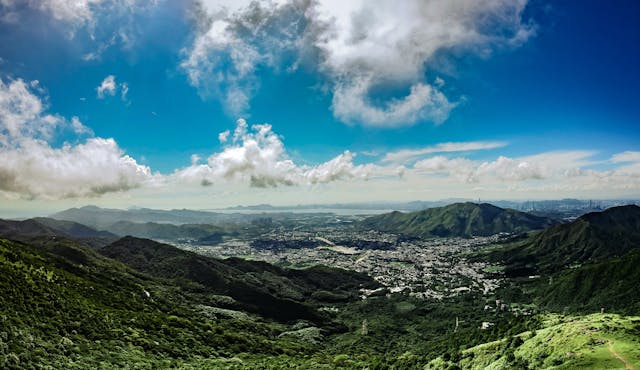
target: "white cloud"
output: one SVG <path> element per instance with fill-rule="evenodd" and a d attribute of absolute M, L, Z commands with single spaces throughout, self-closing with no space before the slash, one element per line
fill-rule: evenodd
<path fill-rule="evenodd" d="M 504 142 L 494 141 L 479 141 L 475 142 L 452 142 L 442 143 L 418 149 L 405 149 L 387 153 L 382 160 L 383 163 L 405 163 L 407 162 L 428 154 L 439 153 L 458 152 L 484 150 L 499 148 L 508 145 Z"/>
<path fill-rule="evenodd" d="M 479 177 L 484 176 L 493 176 L 500 180 L 513 181 L 521 181 L 533 179 L 544 179 L 550 177 L 553 169 L 547 164 L 539 162 L 528 161 L 523 159 L 515 159 L 502 156 L 491 162 L 483 162 L 476 170 L 475 176 Z"/>
<path fill-rule="evenodd" d="M 332 108 L 335 116 L 344 122 L 378 126 L 394 126 L 409 125 L 425 120 L 440 123 L 446 120 L 457 103 L 443 92 L 444 80 L 439 77 L 431 84 L 425 78 L 425 73 L 436 68 L 438 58 L 452 52 L 488 56 L 496 47 L 517 46 L 533 35 L 533 27 L 521 19 L 527 0 L 459 0 L 441 1 L 407 0 L 400 3 L 390 0 L 371 1 L 359 0 L 344 1 L 324 0 L 313 2 L 297 0 L 242 2 L 235 4 L 207 0 L 201 7 L 204 11 L 197 12 L 201 31 L 191 46 L 185 50 L 186 57 L 182 64 L 191 82 L 204 95 L 214 94 L 233 112 L 246 110 L 255 91 L 260 85 L 255 71 L 260 67 L 279 69 L 283 61 L 288 69 L 295 69 L 299 63 L 307 63 L 322 74 L 333 97 Z M 407 95 L 385 98 L 381 103 L 374 103 L 375 89 L 388 86 L 405 86 Z"/>
<path fill-rule="evenodd" d="M 275 187 L 281 185 L 292 185 L 325 183 L 344 179 L 357 178 L 365 178 L 369 175 L 367 166 L 357 166 L 353 164 L 353 154 L 347 151 L 327 162 L 314 166 L 298 166 L 287 156 L 284 145 L 278 136 L 272 130 L 271 125 L 266 124 L 254 125 L 249 128 L 245 120 L 239 119 L 233 134 L 232 141 L 220 152 L 212 154 L 207 160 L 207 164 L 199 164 L 193 161 L 191 166 L 178 170 L 171 176 L 172 180 L 203 183 L 207 185 L 231 182 L 249 183 L 253 187 Z M 228 137 L 230 133 L 224 131 L 223 136 Z"/>
<path fill-rule="evenodd" d="M 85 26 L 95 26 L 97 13 L 108 12 L 112 15 L 121 12 L 134 12 L 138 7 L 155 6 L 158 0 L 54 0 L 2 0 L 0 3 L 8 11 L 16 17 L 20 16 L 19 12 L 23 11 L 25 7 L 38 10 L 50 15 L 54 19 L 70 26 L 73 30 Z"/>
<path fill-rule="evenodd" d="M 116 92 L 116 86 L 115 77 L 114 75 L 110 75 L 106 77 L 105 77 L 101 84 L 96 88 L 97 94 L 98 99 L 102 99 L 107 95 L 114 96 Z"/>
<path fill-rule="evenodd" d="M 121 87 L 121 99 L 124 101 L 128 100 L 127 99 L 127 94 L 129 91 L 129 87 L 127 83 L 125 82 L 120 85 Z"/>
<path fill-rule="evenodd" d="M 104 2 L 106 0 L 76 0 L 72 1 L 60 0 L 28 0 L 27 3 L 31 6 L 50 13 L 54 19 L 68 23 L 76 26 L 80 26 L 92 21 L 94 8 Z"/>
<path fill-rule="evenodd" d="M 107 96 L 115 96 L 118 91 L 120 91 L 121 100 L 126 102 L 129 89 L 128 83 L 125 82 L 121 83 L 117 83 L 114 75 L 109 75 L 105 77 L 101 83 L 96 89 L 98 99 L 103 99 Z"/>
<path fill-rule="evenodd" d="M 77 116 L 73 116 L 70 123 L 72 129 L 75 134 L 80 135 L 86 134 L 89 135 L 94 135 L 93 130 L 83 124 Z"/>
<path fill-rule="evenodd" d="M 503 155 L 492 161 L 475 161 L 464 158 L 456 158 L 450 159 L 443 156 L 436 156 L 419 161 L 414 164 L 413 168 L 422 172 L 442 173 L 454 175 L 457 179 L 470 183 L 480 182 L 489 183 L 503 182 L 507 183 L 522 182 L 532 180 L 543 180 L 552 179 L 564 181 L 569 177 L 581 175 L 585 172 L 581 169 L 593 162 L 587 160 L 596 153 L 589 151 L 564 151 L 562 152 L 549 152 L 518 158 L 510 158 Z"/>
<path fill-rule="evenodd" d="M 207 10 L 196 13 L 198 24 L 206 25 L 190 47 L 185 49 L 186 57 L 180 65 L 186 71 L 191 84 L 197 87 L 203 97 L 214 97 L 220 100 L 230 114 L 239 115 L 247 110 L 252 96 L 260 82 L 255 73 L 259 66 L 276 68 L 285 53 L 295 51 L 299 46 L 299 38 L 304 29 L 300 22 L 304 18 L 304 14 L 300 12 L 302 5 L 297 2 L 289 4 L 268 3 L 256 1 L 249 4 L 240 3 L 233 5 L 228 2 L 204 2 Z"/>
<path fill-rule="evenodd" d="M 91 135 L 92 131 L 75 116 L 69 121 L 61 117 L 45 113 L 45 106 L 40 98 L 35 94 L 39 92 L 36 82 L 28 84 L 19 79 L 5 83 L 0 79 L 0 168 L 0 194 L 32 198 L 56 198 L 90 196 L 95 196 L 110 192 L 127 190 L 138 186 L 151 178 L 150 169 L 137 163 L 134 159 L 124 154 L 113 139 L 91 138 L 77 145 L 66 143 L 61 147 L 53 147 L 49 144 L 55 131 L 68 128 L 77 135 Z"/>
<path fill-rule="evenodd" d="M 226 143 L 230 134 L 230 132 L 231 131 L 227 130 L 220 133 L 219 132 L 218 139 L 220 143 Z"/>
<path fill-rule="evenodd" d="M 618 153 L 612 156 L 611 161 L 611 162 L 616 163 L 627 163 L 631 162 L 640 163 L 640 152 L 638 151 L 624 151 L 626 152 Z"/>
<path fill-rule="evenodd" d="M 91 138 L 84 143 L 72 146 L 68 144 L 60 148 L 53 148 L 43 141 L 24 140 L 19 147 L 1 149 L 1 154 L 7 161 L 0 164 L 0 190 L 21 194 L 31 197 L 58 198 L 71 197 L 95 196 L 110 192 L 129 190 L 138 186 L 151 176 L 149 168 L 138 164 L 134 159 L 124 154 L 113 139 Z"/>
<path fill-rule="evenodd" d="M 357 79 L 348 83 L 340 83 L 334 88 L 332 106 L 334 114 L 341 122 L 354 123 L 362 123 L 373 126 L 384 126 L 407 125 L 423 120 L 427 120 L 439 124 L 445 121 L 456 104 L 449 102 L 446 96 L 431 85 L 420 83 L 411 86 L 410 93 L 401 99 L 394 98 L 389 100 L 381 107 L 373 105 L 369 102 L 368 95 L 372 87 L 369 77 L 365 79 Z"/>
<path fill-rule="evenodd" d="M 463 158 L 459 158 L 449 159 L 443 156 L 437 156 L 425 159 L 424 159 L 415 163 L 413 167 L 415 169 L 426 172 L 452 174 L 459 180 L 465 182 L 472 182 L 475 168 L 473 161 Z"/>

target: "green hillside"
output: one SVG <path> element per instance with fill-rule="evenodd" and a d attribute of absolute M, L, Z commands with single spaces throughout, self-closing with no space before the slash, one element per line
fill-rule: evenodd
<path fill-rule="evenodd" d="M 614 207 L 604 211 L 591 213 L 582 216 L 570 223 L 553 226 L 524 241 L 496 250 L 493 255 L 494 259 L 504 261 L 514 268 L 519 268 L 541 272 L 554 272 L 567 267 L 574 267 L 624 255 L 632 250 L 640 248 L 640 207 L 633 205 Z"/>
<path fill-rule="evenodd" d="M 307 301 L 324 299 L 334 300 L 339 299 L 346 301 L 356 299 L 359 287 L 377 287 L 377 283 L 366 275 L 337 269 L 315 268 L 307 270 L 287 271 L 266 263 L 246 261 L 237 259 L 221 260 L 203 256 L 149 240 L 130 237 L 126 237 L 101 249 L 100 253 L 123 263 L 139 271 L 161 278 L 171 279 L 189 291 L 211 294 L 225 295 L 233 298 L 242 309 L 280 320 L 289 321 L 299 319 L 305 319 L 317 322 L 326 321 Z M 324 289 L 325 295 L 320 294 Z"/>
<path fill-rule="evenodd" d="M 602 307 L 605 311 L 636 315 L 640 313 L 640 297 L 637 287 L 640 277 L 640 207 L 631 205 L 611 208 L 602 212 L 586 214 L 570 223 L 554 226 L 518 242 L 496 245 L 481 252 L 477 258 L 491 261 L 503 265 L 501 273 L 507 278 L 510 294 L 520 297 L 521 303 L 533 303 L 542 308 L 557 312 L 568 311 L 578 313 L 599 312 Z"/>
<path fill-rule="evenodd" d="M 639 368 L 640 349 L 640 297 L 636 291 L 640 275 L 640 251 L 635 243 L 638 207 L 622 207 L 588 215 L 568 224 L 552 227 L 515 243 L 493 245 L 476 255 L 457 255 L 454 259 L 490 260 L 502 266 L 487 266 L 487 274 L 498 274 L 504 281 L 497 290 L 488 292 L 474 291 L 433 299 L 421 299 L 403 292 L 360 299 L 359 289 L 379 287 L 373 279 L 361 273 L 322 266 L 296 270 L 238 258 L 214 259 L 146 239 L 124 237 L 98 250 L 63 236 L 59 232 L 34 220 L 0 223 L 0 230 L 22 241 L 0 239 L 0 368 L 15 369 L 29 368 L 82 369 L 88 368 L 273 369 L 287 368 L 364 369 L 513 369 Z M 90 233 L 94 232 L 69 223 L 57 227 Z M 578 240 L 594 252 L 576 254 Z M 567 241 L 548 247 L 554 240 Z M 527 276 L 525 269 L 540 275 Z"/>
<path fill-rule="evenodd" d="M 572 316 L 546 315 L 542 329 L 525 332 L 497 341 L 485 343 L 462 351 L 453 358 L 440 357 L 432 361 L 423 368 L 428 369 L 557 369 L 632 369 L 640 367 L 640 316 L 628 317 L 605 314 L 593 314 L 586 316 Z"/>
<path fill-rule="evenodd" d="M 125 368 L 135 363 L 135 368 L 164 368 L 217 367 L 239 354 L 246 353 L 267 358 L 274 356 L 301 356 L 315 350 L 311 340 L 299 340 L 302 333 L 335 331 L 338 327 L 317 311 L 314 305 L 273 296 L 267 291 L 274 289 L 273 282 L 263 281 L 271 265 L 262 265 L 263 274 L 248 273 L 219 261 L 206 261 L 195 258 L 194 266 L 223 269 L 222 277 L 234 282 L 239 290 L 252 295 L 251 304 L 268 308 L 267 313 L 282 310 L 279 318 L 293 320 L 291 325 L 280 324 L 245 310 L 241 294 L 238 301 L 229 296 L 212 293 L 220 287 L 198 289 L 196 282 L 185 284 L 185 280 L 156 277 L 136 270 L 116 260 L 106 257 L 89 247 L 68 239 L 45 237 L 32 237 L 28 244 L 0 238 L 0 367 L 10 369 L 41 367 L 72 369 L 101 368 Z M 291 274 L 301 285 L 290 285 L 308 293 L 338 286 L 337 290 L 349 295 L 349 290 L 372 280 L 359 274 L 329 269 L 317 269 L 308 273 L 296 272 Z M 158 247 L 162 254 L 170 255 L 175 248 L 145 241 Z M 271 277 L 288 272 L 274 267 Z M 315 325 L 295 318 L 318 319 Z M 182 257 L 186 265 L 190 265 L 189 257 Z M 285 275 L 277 283 L 289 281 Z M 243 275 L 247 282 L 243 285 L 240 280 Z M 204 271 L 193 269 L 193 275 Z"/>
<path fill-rule="evenodd" d="M 34 237 L 49 236 L 55 236 L 71 238 L 93 247 L 101 247 L 118 239 L 117 236 L 106 231 L 98 231 L 82 224 L 70 221 L 64 221 L 47 218 L 35 218 L 22 221 L 4 220 L 0 220 L 0 237 L 17 240 L 27 241 Z"/>
<path fill-rule="evenodd" d="M 640 280 L 640 250 L 636 250 L 621 258 L 616 258 L 568 270 L 553 276 L 549 284 L 543 283 L 539 290 L 539 302 L 542 306 L 558 311 L 569 309 L 575 312 L 593 312 L 603 308 L 607 311 L 613 310 L 630 314 L 640 314 L 640 291 L 638 287 Z"/>
<path fill-rule="evenodd" d="M 486 203 L 478 204 L 468 202 L 464 203 L 457 203 L 442 207 L 432 208 L 421 211 L 408 213 L 396 212 L 369 217 L 361 222 L 360 226 L 365 228 L 402 234 L 409 236 L 426 238 L 437 237 L 455 237 L 488 236 L 504 232 L 509 233 L 519 233 L 548 227 L 554 223 L 551 219 L 540 217 L 510 209 L 504 209 Z"/>
<path fill-rule="evenodd" d="M 0 358 L 0 367 L 10 369 L 30 368 L 36 365 L 54 368 L 124 368 L 135 362 L 137 368 L 180 366 L 187 359 L 227 356 L 246 351 L 259 354 L 297 353 L 305 346 L 276 338 L 283 328 L 256 320 L 220 319 L 207 315 L 191 303 L 192 298 L 181 291 L 180 286 L 139 273 L 116 261 L 106 258 L 90 248 L 69 240 L 45 238 L 27 244 L 0 239 Z"/>
<path fill-rule="evenodd" d="M 121 221 L 110 225 L 107 229 L 113 233 L 121 236 L 125 236 L 129 235 L 141 238 L 162 239 L 168 240 L 187 239 L 198 240 L 206 238 L 211 241 L 220 242 L 224 233 L 220 227 L 207 224 L 189 224 L 177 225 L 165 223 L 153 223 L 155 222 L 140 223 L 125 221 Z"/>

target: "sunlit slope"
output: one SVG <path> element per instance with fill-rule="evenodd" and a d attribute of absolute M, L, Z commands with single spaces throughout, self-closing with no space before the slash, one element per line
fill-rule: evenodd
<path fill-rule="evenodd" d="M 640 369 L 640 316 L 622 316 L 611 314 L 593 314 L 584 316 L 546 315 L 544 328 L 531 332 L 525 332 L 509 338 L 472 347 L 451 358 L 445 359 L 441 357 L 430 362 L 424 369 L 445 369 L 455 365 L 464 369 L 618 369 Z"/>
<path fill-rule="evenodd" d="M 488 236 L 503 232 L 510 233 L 519 233 L 537 229 L 542 229 L 554 224 L 553 220 L 510 209 L 505 209 L 484 203 L 478 204 L 468 202 L 452 204 L 447 206 L 428 209 L 410 213 L 394 212 L 370 217 L 362 221 L 360 225 L 365 228 L 401 234 L 409 236 L 426 238 L 437 237 L 455 237 Z"/>

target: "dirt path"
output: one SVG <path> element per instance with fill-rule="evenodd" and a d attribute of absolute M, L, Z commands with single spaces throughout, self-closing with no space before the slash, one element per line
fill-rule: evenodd
<path fill-rule="evenodd" d="M 368 250 L 367 252 L 366 252 L 359 258 L 355 261 L 355 264 L 357 264 L 363 261 L 367 258 L 370 253 Z"/>
<path fill-rule="evenodd" d="M 635 370 L 634 366 L 625 359 L 624 357 L 617 353 L 613 347 L 613 343 L 610 339 L 608 342 L 608 349 L 613 356 L 619 360 L 623 362 L 627 370 Z"/>

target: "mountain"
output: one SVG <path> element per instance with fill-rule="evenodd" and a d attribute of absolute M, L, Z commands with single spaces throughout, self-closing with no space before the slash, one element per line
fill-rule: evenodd
<path fill-rule="evenodd" d="M 77 222 L 99 230 L 109 230 L 112 225 L 123 221 L 140 224 L 149 223 L 182 225 L 183 224 L 220 224 L 229 223 L 246 225 L 256 220 L 265 219 L 265 214 L 258 212 L 254 214 L 231 213 L 227 212 L 222 213 L 216 212 L 182 209 L 162 210 L 143 208 L 130 209 L 126 210 L 102 208 L 94 206 L 86 206 L 79 208 L 71 208 L 48 216 L 55 219 Z M 293 216 L 297 217 L 301 215 L 288 212 L 270 212 L 267 217 L 277 220 L 289 219 Z"/>
<path fill-rule="evenodd" d="M 494 253 L 494 259 L 498 259 L 515 268 L 532 269 L 538 272 L 555 272 L 567 267 L 593 263 L 616 257 L 623 256 L 632 250 L 640 248 L 640 207 L 633 205 L 629 205 L 610 208 L 602 212 L 595 212 L 586 214 L 567 224 L 561 224 L 553 226 L 526 240 L 509 246 Z"/>
<path fill-rule="evenodd" d="M 326 319 L 309 304 L 314 301 L 353 300 L 358 298 L 358 288 L 363 287 L 371 288 L 379 286 L 370 277 L 359 273 L 321 267 L 295 271 L 282 269 L 264 262 L 255 262 L 238 259 L 222 260 L 203 256 L 168 245 L 134 237 L 125 237 L 101 249 L 100 253 L 125 264 L 136 270 L 161 278 L 167 278 L 178 282 L 185 290 L 230 296 L 245 310 L 280 320 L 288 321 L 300 318 L 318 322 Z M 323 291 L 329 291 L 324 295 L 318 293 Z"/>
<path fill-rule="evenodd" d="M 138 223 L 126 221 L 120 221 L 109 226 L 108 230 L 118 235 L 125 236 L 129 235 L 142 238 L 163 239 L 167 240 L 186 239 L 206 240 L 212 243 L 218 243 L 222 240 L 223 230 L 219 227 L 213 225 L 203 224 L 188 224 L 178 225 L 163 223 L 156 223 L 152 222 L 142 223 Z"/>
<path fill-rule="evenodd" d="M 480 253 L 481 258 L 503 265 L 503 275 L 508 278 L 512 287 L 530 297 L 530 303 L 547 310 L 586 313 L 597 311 L 603 308 L 609 312 L 636 314 L 640 313 L 640 296 L 637 292 L 637 284 L 640 279 L 640 207 L 632 205 L 609 208 L 605 211 L 586 214 L 569 223 L 556 225 L 520 241 L 496 245 Z"/>
<path fill-rule="evenodd" d="M 34 219 L 35 221 L 52 229 L 59 235 L 68 237 L 80 241 L 97 248 L 108 244 L 118 239 L 118 235 L 105 230 L 96 230 L 85 225 L 76 222 L 59 220 L 52 219 L 52 218 L 39 217 Z"/>
<path fill-rule="evenodd" d="M 48 218 L 35 218 L 22 221 L 0 220 L 0 236 L 9 239 L 25 241 L 35 237 L 50 236 L 56 236 L 70 238 L 94 247 L 101 247 L 118 239 L 117 236 L 106 231 L 99 231 L 75 222 L 55 220 Z"/>
<path fill-rule="evenodd" d="M 94 206 L 84 206 L 86 207 L 68 209 L 54 214 L 50 218 L 78 222 L 99 229 L 108 229 L 112 224 L 123 221 L 142 223 L 152 222 L 181 224 L 188 223 L 209 223 L 217 220 L 223 215 L 211 212 L 184 210 L 156 210 L 143 208 L 126 210 L 101 208 Z"/>
<path fill-rule="evenodd" d="M 24 240 L 32 237 L 41 236 L 54 236 L 58 234 L 56 231 L 33 219 L 23 220 L 25 221 L 4 220 L 0 219 L 0 237 L 17 240 Z"/>
<path fill-rule="evenodd" d="M 636 249 L 622 257 L 610 259 L 572 269 L 568 269 L 548 279 L 544 280 L 538 290 L 539 304 L 551 310 L 560 311 L 568 309 L 574 312 L 596 312 L 603 307 L 607 312 L 614 311 L 629 314 L 640 314 L 640 292 L 637 288 L 640 281 L 640 249 Z"/>
<path fill-rule="evenodd" d="M 33 219 L 31 219 L 58 232 L 66 234 L 68 236 L 78 238 L 98 238 L 102 237 L 109 238 L 117 237 L 118 236 L 107 231 L 99 231 L 82 224 L 75 222 L 58 220 L 50 218 L 38 217 Z"/>
<path fill-rule="evenodd" d="M 510 233 L 520 233 L 532 230 L 544 228 L 554 224 L 553 220 L 510 209 L 504 209 L 485 203 L 479 204 L 467 202 L 465 203 L 457 203 L 442 207 L 428 209 L 409 213 L 395 212 L 374 216 L 367 218 L 360 223 L 360 227 L 401 234 L 414 237 L 430 238 L 435 237 L 457 237 L 488 236 L 503 232 Z"/>
<path fill-rule="evenodd" d="M 174 280 L 157 278 L 137 271 L 122 263 L 99 254 L 96 250 L 71 240 L 62 238 L 37 237 L 26 243 L 0 239 L 0 365 L 4 369 L 17 369 L 37 367 L 73 369 L 88 368 L 125 368 L 131 366 L 149 368 L 224 368 L 224 359 L 245 351 L 267 357 L 285 353 L 303 353 L 309 344 L 277 336 L 290 327 L 264 321 L 259 317 L 234 309 L 221 308 L 213 296 L 195 292 L 185 292 Z M 193 365 L 208 358 L 215 363 Z M 255 284 L 260 284 L 260 276 L 254 276 Z"/>

